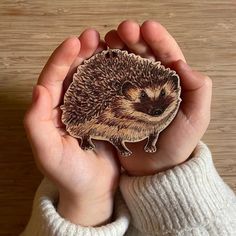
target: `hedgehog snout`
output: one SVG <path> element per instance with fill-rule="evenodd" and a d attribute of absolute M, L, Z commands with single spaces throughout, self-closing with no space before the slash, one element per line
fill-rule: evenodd
<path fill-rule="evenodd" d="M 160 116 L 162 113 L 163 115 L 163 113 L 165 109 L 161 108 L 156 108 L 152 109 L 149 113 L 151 114 L 149 115 L 156 116 Z"/>

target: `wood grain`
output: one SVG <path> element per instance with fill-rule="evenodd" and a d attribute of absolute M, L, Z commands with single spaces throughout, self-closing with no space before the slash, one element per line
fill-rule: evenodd
<path fill-rule="evenodd" d="M 29 217 L 34 193 L 40 181 L 41 177 L 34 164 L 30 148 L 22 126 L 22 119 L 25 111 L 30 102 L 32 88 L 43 65 L 54 48 L 66 37 L 70 35 L 79 35 L 86 27 L 94 27 L 104 36 L 105 32 L 116 27 L 119 22 L 127 18 L 136 20 L 140 23 L 147 19 L 154 19 L 162 23 L 176 39 L 180 45 L 190 65 L 212 77 L 214 85 L 212 107 L 212 117 L 210 126 L 203 139 L 211 149 L 217 169 L 226 182 L 236 191 L 236 79 L 236 5 L 235 0 L 209 0 L 187 1 L 181 0 L 177 1 L 169 0 L 162 1 L 140 0 L 123 0 L 119 1 L 103 0 L 93 0 L 49 1 L 37 0 L 33 1 L 25 0 L 1 0 L 0 5 L 0 141 L 1 146 L 0 151 L 0 235 L 17 235 L 24 227 Z"/>

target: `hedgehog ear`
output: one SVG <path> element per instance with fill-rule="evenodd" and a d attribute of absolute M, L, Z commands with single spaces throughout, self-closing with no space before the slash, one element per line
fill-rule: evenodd
<path fill-rule="evenodd" d="M 179 79 L 178 75 L 173 75 L 171 78 L 171 82 L 174 89 L 174 90 L 178 89 Z"/>
<path fill-rule="evenodd" d="M 135 100 L 133 92 L 136 88 L 137 87 L 130 82 L 129 81 L 125 81 L 121 87 L 121 95 L 125 96 L 128 99 L 132 101 L 133 100 Z"/>

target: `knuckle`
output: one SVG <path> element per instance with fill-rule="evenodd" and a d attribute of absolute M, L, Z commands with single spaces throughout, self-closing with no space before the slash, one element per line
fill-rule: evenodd
<path fill-rule="evenodd" d="M 207 88 L 212 88 L 212 79 L 208 76 L 204 76 L 204 80 L 205 86 L 209 87 Z"/>

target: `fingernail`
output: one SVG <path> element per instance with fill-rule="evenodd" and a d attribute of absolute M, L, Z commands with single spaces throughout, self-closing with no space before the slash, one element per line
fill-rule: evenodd
<path fill-rule="evenodd" d="M 32 97 L 32 101 L 35 102 L 36 102 L 39 96 L 38 86 L 36 84 L 33 88 Z"/>

